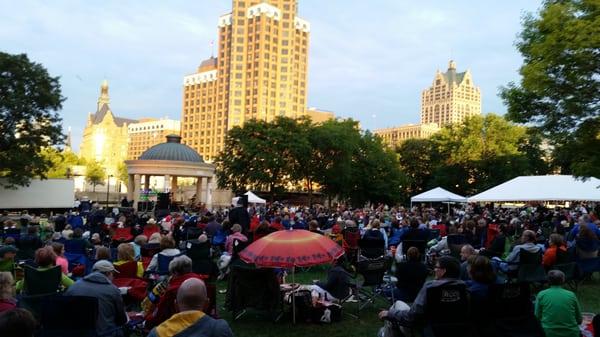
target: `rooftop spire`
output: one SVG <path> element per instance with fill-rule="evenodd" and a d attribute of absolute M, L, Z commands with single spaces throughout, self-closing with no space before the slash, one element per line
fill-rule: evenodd
<path fill-rule="evenodd" d="M 110 101 L 109 96 L 109 89 L 108 80 L 104 79 L 101 85 L 101 90 L 100 95 L 98 99 L 98 109 L 99 111 L 103 104 L 109 104 Z"/>
<path fill-rule="evenodd" d="M 448 70 L 456 70 L 456 65 L 455 61 L 451 60 L 449 62 Z"/>

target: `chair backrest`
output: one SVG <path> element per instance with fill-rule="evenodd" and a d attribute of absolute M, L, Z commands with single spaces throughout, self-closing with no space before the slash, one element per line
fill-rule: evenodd
<path fill-rule="evenodd" d="M 169 273 L 169 265 L 172 260 L 178 255 L 169 256 L 159 253 L 157 256 L 158 263 L 157 274 L 162 275 L 168 275 Z"/>
<path fill-rule="evenodd" d="M 132 240 L 133 239 L 133 235 L 131 233 L 131 228 L 125 227 L 123 228 L 116 228 L 114 234 L 112 238 L 115 241 L 119 241 L 123 242 Z"/>
<path fill-rule="evenodd" d="M 364 281 L 362 286 L 376 286 L 380 285 L 384 283 L 384 278 L 385 274 L 391 265 L 391 259 L 387 257 L 377 257 L 379 258 L 359 260 L 357 264 L 357 272 L 363 277 Z"/>
<path fill-rule="evenodd" d="M 528 251 L 524 249 L 520 249 L 519 256 L 519 264 L 523 265 L 526 264 L 536 265 L 542 263 L 542 254 L 541 249 L 534 253 Z"/>
<path fill-rule="evenodd" d="M 439 229 L 430 229 L 429 232 L 429 240 L 438 239 L 440 236 L 441 230 Z"/>
<path fill-rule="evenodd" d="M 545 270 L 542 264 L 542 257 L 541 248 L 537 253 L 532 253 L 523 249 L 520 249 L 519 256 L 519 262 L 517 278 L 519 282 L 543 282 L 547 279 L 546 275 Z"/>
<path fill-rule="evenodd" d="M 26 265 L 24 268 L 24 279 L 25 291 L 27 295 L 39 295 L 52 294 L 58 291 L 62 276 L 62 272 L 60 266 L 55 266 L 45 270 L 40 270 Z"/>
<path fill-rule="evenodd" d="M 531 295 L 530 284 L 525 282 L 517 283 L 493 284 L 489 286 L 489 291 L 490 307 L 492 311 L 492 317 L 497 318 L 513 318 L 526 317 L 533 313 L 533 308 L 531 300 Z"/>
<path fill-rule="evenodd" d="M 232 259 L 238 258 L 240 252 L 246 248 L 250 243 L 248 241 L 244 241 L 237 239 L 236 238 L 233 242 L 233 250 Z"/>
<path fill-rule="evenodd" d="M 453 336 L 470 336 L 468 332 L 471 328 L 470 313 L 470 309 L 466 285 L 461 283 L 456 284 L 447 284 L 440 286 L 427 289 L 427 302 L 425 312 L 428 327 L 426 329 L 431 329 L 434 336 L 438 337 Z"/>
<path fill-rule="evenodd" d="M 160 245 L 158 244 L 147 244 L 143 246 L 142 245 L 140 252 L 142 257 L 151 257 L 156 254 L 160 252 Z"/>
<path fill-rule="evenodd" d="M 380 257 L 385 255 L 385 240 L 381 239 L 360 239 L 358 242 L 360 253 L 359 254 L 371 259 Z"/>
<path fill-rule="evenodd" d="M 452 245 L 463 245 L 467 243 L 467 240 L 465 235 L 461 234 L 451 234 L 447 236 L 447 242 L 449 246 Z"/>
<path fill-rule="evenodd" d="M 556 264 L 565 264 L 570 262 L 574 262 L 574 257 L 573 259 L 571 255 L 567 250 L 563 250 L 559 248 L 556 251 Z"/>
<path fill-rule="evenodd" d="M 203 232 L 203 230 L 197 227 L 193 226 L 190 226 L 186 227 L 186 240 L 197 239 Z"/>
<path fill-rule="evenodd" d="M 88 258 L 87 255 L 83 254 L 65 253 L 64 256 L 67 259 L 68 263 L 68 269 L 71 273 L 75 267 L 79 265 L 84 265 L 82 266 L 87 267 L 89 263 L 90 263 Z"/>
<path fill-rule="evenodd" d="M 201 242 L 197 240 L 190 240 L 185 243 L 186 251 L 186 255 L 193 261 L 197 259 L 209 259 L 211 250 L 211 243 L 207 241 L 205 242 Z"/>
<path fill-rule="evenodd" d="M 137 278 L 138 262 L 136 261 L 129 261 L 122 264 L 114 265 L 117 272 L 119 273 L 114 273 L 114 278 Z"/>
<path fill-rule="evenodd" d="M 41 336 L 62 336 L 67 337 L 84 336 L 96 336 L 96 325 L 98 317 L 99 306 L 97 297 L 83 296 L 55 296 L 42 302 L 40 318 L 41 332 Z"/>

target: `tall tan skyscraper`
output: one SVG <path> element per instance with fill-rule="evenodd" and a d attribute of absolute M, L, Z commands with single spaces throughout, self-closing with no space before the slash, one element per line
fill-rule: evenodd
<path fill-rule="evenodd" d="M 297 16 L 297 0 L 233 0 L 232 12 L 220 17 L 218 23 L 218 55 L 202 62 L 195 73 L 184 77 L 184 90 L 182 118 L 182 135 L 184 143 L 195 149 L 207 160 L 212 160 L 222 148 L 226 131 L 235 126 L 242 126 L 246 120 L 257 119 L 272 121 L 276 116 L 299 117 L 306 113 L 308 45 L 309 41 L 310 24 Z"/>
<path fill-rule="evenodd" d="M 474 86 L 471 75 L 470 70 L 460 73 L 456 73 L 456 66 L 455 62 L 451 60 L 447 71 L 443 73 L 437 70 L 432 86 L 422 92 L 421 101 L 421 124 L 434 123 L 441 127 L 446 124 L 462 122 L 467 117 L 473 115 L 477 115 L 481 113 L 481 95 L 479 87 Z"/>

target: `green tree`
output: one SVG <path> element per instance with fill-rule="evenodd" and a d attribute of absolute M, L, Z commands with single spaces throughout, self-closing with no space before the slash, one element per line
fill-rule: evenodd
<path fill-rule="evenodd" d="M 97 161 L 89 161 L 86 165 L 86 172 L 85 179 L 88 184 L 92 184 L 93 188 L 93 192 L 95 192 L 95 187 L 98 185 L 104 185 L 105 178 L 107 178 L 106 171 L 102 165 Z"/>
<path fill-rule="evenodd" d="M 376 203 L 393 204 L 399 201 L 401 196 L 401 186 L 406 183 L 406 179 L 400 170 L 396 153 L 386 147 L 379 138 L 368 131 L 361 137 L 359 146 L 352 159 L 352 175 L 351 189 L 348 196 L 352 205 L 356 207 L 363 206 L 366 202 Z"/>
<path fill-rule="evenodd" d="M 127 185 L 129 181 L 129 175 L 128 173 L 126 164 L 123 162 L 118 165 L 118 174 L 117 179 L 123 183 L 123 184 Z"/>
<path fill-rule="evenodd" d="M 62 107 L 63 98 L 61 91 L 58 77 L 51 77 L 41 64 L 31 62 L 25 54 L 15 55 L 0 52 L 0 122 L 0 178 L 5 178 L 0 184 L 7 188 L 28 185 L 32 177 L 46 178 L 46 174 L 52 165 L 51 161 L 43 156 L 42 149 L 62 144 L 64 138 L 61 127 L 61 119 L 57 113 Z"/>
<path fill-rule="evenodd" d="M 406 176 L 407 180 L 407 184 L 403 187 L 403 191 L 405 198 L 421 193 L 429 184 L 437 159 L 432 157 L 434 153 L 434 143 L 429 139 L 409 139 L 400 144 L 396 149 L 399 156 L 399 164 L 402 171 Z"/>
<path fill-rule="evenodd" d="M 218 180 L 221 187 L 226 187 L 238 192 L 250 187 L 268 186 L 272 199 L 276 191 L 281 188 L 288 182 L 303 178 L 300 168 L 300 160 L 307 157 L 306 153 L 310 151 L 310 146 L 302 126 L 294 120 L 286 117 L 279 117 L 271 123 L 265 121 L 251 120 L 245 123 L 243 127 L 235 127 L 227 132 L 223 151 L 216 158 Z"/>
<path fill-rule="evenodd" d="M 433 160 L 438 163 L 433 171 L 433 178 L 430 182 L 430 187 L 437 185 L 453 190 L 459 193 L 472 194 L 503 182 L 508 179 L 521 175 L 531 173 L 526 155 L 521 151 L 528 138 L 526 128 L 512 124 L 501 117 L 493 114 L 489 114 L 485 116 L 473 116 L 466 119 L 463 124 L 453 124 L 445 127 L 430 139 L 434 143 Z"/>
<path fill-rule="evenodd" d="M 547 137 L 556 150 L 555 155 L 564 171 L 570 171 L 579 176 L 600 176 L 600 149 L 597 145 L 598 134 L 592 127 L 600 122 L 600 5 L 597 0 L 546 0 L 537 15 L 528 14 L 523 21 L 523 29 L 516 44 L 524 60 L 520 73 L 522 77 L 520 83 L 509 83 L 506 87 L 501 89 L 501 96 L 508 107 L 507 117 L 515 122 L 531 124 Z M 585 151 L 585 155 L 576 155 L 581 151 Z"/>
<path fill-rule="evenodd" d="M 50 178 L 69 178 L 72 174 L 72 167 L 77 165 L 81 165 L 81 161 L 76 154 L 70 151 L 60 151 L 55 148 L 46 148 L 41 151 L 42 158 L 47 161 L 51 162 L 49 169 L 45 173 L 45 177 Z"/>
<path fill-rule="evenodd" d="M 309 129 L 307 138 L 309 139 L 311 150 L 308 158 L 303 159 L 301 167 L 305 171 L 304 176 L 308 181 L 318 183 L 322 192 L 330 198 L 341 195 L 349 195 L 352 184 L 352 158 L 359 148 L 361 137 L 357 122 L 348 118 L 347 120 L 329 120 L 315 126 L 311 125 Z"/>

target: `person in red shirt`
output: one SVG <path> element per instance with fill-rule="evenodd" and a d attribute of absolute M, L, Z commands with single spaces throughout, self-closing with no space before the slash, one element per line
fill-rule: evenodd
<path fill-rule="evenodd" d="M 557 260 L 557 251 L 560 250 L 567 253 L 567 248 L 564 242 L 562 235 L 556 233 L 550 234 L 549 242 L 550 246 L 549 247 L 544 254 L 542 264 L 543 262 L 544 267 L 549 268 L 555 265 Z"/>
<path fill-rule="evenodd" d="M 281 221 L 281 219 L 278 215 L 278 217 L 275 217 L 275 218 L 271 224 L 270 223 L 270 228 L 272 228 L 278 231 L 284 229 L 284 227 Z"/>

